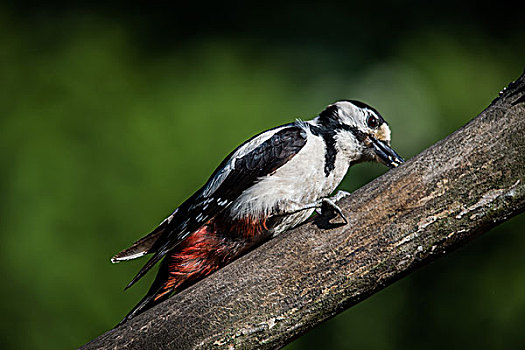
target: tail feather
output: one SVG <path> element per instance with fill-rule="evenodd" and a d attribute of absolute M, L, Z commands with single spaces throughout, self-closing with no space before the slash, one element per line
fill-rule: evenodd
<path fill-rule="evenodd" d="M 135 276 L 128 284 L 124 289 L 125 291 L 129 288 L 134 284 L 148 272 L 165 254 L 161 254 L 161 252 L 157 252 L 141 269 Z"/>
<path fill-rule="evenodd" d="M 168 269 L 168 263 L 163 262 L 155 279 L 153 283 L 145 297 L 120 321 L 117 327 L 136 316 L 157 304 L 168 298 L 171 294 L 171 290 L 165 290 L 165 282 L 169 274 Z"/>
<path fill-rule="evenodd" d="M 162 244 L 164 242 L 157 241 L 151 250 L 155 252 L 153 256 L 141 269 L 136 275 L 123 290 L 126 290 L 136 283 L 142 277 L 157 263 L 171 250 L 178 246 L 182 241 L 179 240 L 174 243 L 167 242 Z M 158 243 L 162 243 L 159 245 Z"/>
<path fill-rule="evenodd" d="M 179 241 L 180 244 L 173 247 L 164 246 L 157 249 L 155 254 L 144 266 L 126 288 L 130 287 L 159 261 L 164 257 L 154 282 L 146 295 L 119 324 L 121 324 L 163 301 L 173 294 L 185 288 L 212 273 L 241 254 L 243 249 L 235 239 L 229 239 L 218 233 L 214 227 L 207 225 L 194 232 L 183 241 Z"/>
<path fill-rule="evenodd" d="M 165 230 L 165 226 L 166 225 L 162 224 L 149 234 L 135 242 L 132 246 L 120 252 L 112 257 L 111 260 L 112 263 L 117 263 L 123 261 L 135 259 L 145 255 L 152 252 L 153 247 L 160 237 Z"/>
<path fill-rule="evenodd" d="M 126 290 L 136 283 L 140 279 L 157 263 L 172 249 L 178 245 L 180 242 L 179 240 L 176 244 L 169 246 L 169 242 L 166 243 L 158 248 L 154 248 L 156 251 L 152 258 L 147 262 L 135 276 L 128 284 L 123 290 Z"/>
<path fill-rule="evenodd" d="M 155 296 L 154 294 L 150 295 L 148 294 L 119 322 L 116 326 L 117 327 L 123 324 L 142 312 L 151 307 L 152 302 Z"/>

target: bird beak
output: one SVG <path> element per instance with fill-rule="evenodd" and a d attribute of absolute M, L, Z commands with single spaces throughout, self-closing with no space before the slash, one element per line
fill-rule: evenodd
<path fill-rule="evenodd" d="M 394 168 L 398 166 L 405 161 L 385 142 L 380 140 L 373 137 L 369 137 L 369 147 L 371 147 L 375 153 L 379 161 L 384 164 L 391 168 Z"/>

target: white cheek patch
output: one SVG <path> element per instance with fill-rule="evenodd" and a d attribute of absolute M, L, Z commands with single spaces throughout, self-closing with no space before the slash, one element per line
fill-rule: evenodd
<path fill-rule="evenodd" d="M 374 136 L 375 138 L 385 142 L 389 143 L 391 139 L 391 133 L 390 129 L 386 123 L 383 123 L 379 128 L 374 134 Z"/>

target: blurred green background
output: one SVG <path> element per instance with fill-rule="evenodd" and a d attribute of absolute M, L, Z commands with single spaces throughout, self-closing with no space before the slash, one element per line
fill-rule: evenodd
<path fill-rule="evenodd" d="M 114 326 L 145 293 L 152 276 L 125 293 L 121 290 L 145 261 L 110 265 L 109 258 L 151 229 L 203 183 L 227 153 L 251 135 L 298 117 L 309 119 L 328 104 L 340 98 L 362 99 L 379 109 L 393 128 L 393 146 L 408 159 L 458 128 L 482 111 L 508 82 L 518 77 L 525 66 L 525 31 L 522 8 L 501 3 L 444 1 L 431 1 L 321 3 L 293 2 L 186 4 L 165 1 L 72 3 L 64 1 L 0 3 L 0 191 L 1 349 L 56 349 L 77 347 Z M 524 217 L 520 215 L 454 253 L 422 269 L 322 325 L 290 344 L 286 349 L 525 349 L 525 252 Z M 381 165 L 367 164 L 353 167 L 341 187 L 354 190 L 386 171 Z"/>

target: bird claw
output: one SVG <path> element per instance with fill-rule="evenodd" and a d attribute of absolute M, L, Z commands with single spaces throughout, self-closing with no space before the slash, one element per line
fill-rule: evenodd
<path fill-rule="evenodd" d="M 305 205 L 298 206 L 292 210 L 285 212 L 279 214 L 282 215 L 288 215 L 292 214 L 306 210 L 313 209 L 324 219 L 328 222 L 336 216 L 340 216 L 344 222 L 343 225 L 349 224 L 349 221 L 343 213 L 343 211 L 337 206 L 336 202 L 349 195 L 349 193 L 345 191 L 339 190 L 336 194 L 331 197 L 322 198 L 316 201 Z"/>
<path fill-rule="evenodd" d="M 336 203 L 345 197 L 349 195 L 349 193 L 345 191 L 339 190 L 335 195 L 331 197 L 323 198 L 320 201 L 320 206 L 315 211 L 320 215 L 329 218 L 328 221 L 338 215 L 341 217 L 345 225 L 349 223 L 349 221 L 344 214 L 342 210 Z"/>

